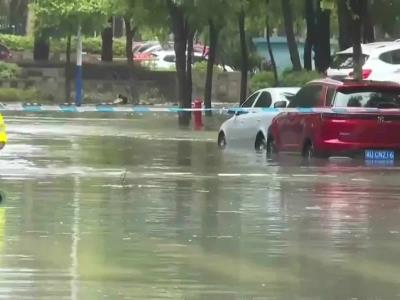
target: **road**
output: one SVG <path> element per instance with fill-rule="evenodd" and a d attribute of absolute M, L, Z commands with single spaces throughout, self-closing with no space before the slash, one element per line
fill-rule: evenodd
<path fill-rule="evenodd" d="M 264 154 L 245 149 L 229 149 L 221 152 L 216 145 L 216 130 L 220 122 L 217 118 L 208 122 L 205 131 L 179 129 L 174 115 L 152 114 L 108 117 L 104 115 L 79 116 L 71 117 L 65 114 L 6 115 L 10 142 L 0 154 L 1 190 L 6 196 L 0 207 L 0 299 L 316 299 L 400 299 L 400 259 L 398 253 L 400 246 L 400 168 L 396 166 L 368 166 L 362 162 L 343 160 L 325 160 L 305 163 L 298 157 L 284 157 L 270 162 Z"/>

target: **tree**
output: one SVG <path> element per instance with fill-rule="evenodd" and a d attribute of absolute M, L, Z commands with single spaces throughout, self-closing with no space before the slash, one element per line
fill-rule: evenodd
<path fill-rule="evenodd" d="M 316 10 L 316 25 L 314 46 L 315 48 L 315 66 L 318 72 L 323 73 L 329 68 L 331 60 L 330 31 L 330 20 L 331 10 L 333 7 L 332 5 L 324 4 L 324 2 L 320 0 L 317 0 L 315 8 Z"/>
<path fill-rule="evenodd" d="M 34 10 L 36 17 L 36 26 L 35 41 L 38 41 L 35 49 L 39 58 L 45 53 L 48 59 L 49 45 L 45 44 L 50 35 L 61 37 L 67 36 L 66 51 L 66 63 L 65 67 L 66 85 L 65 90 L 67 99 L 70 99 L 70 89 L 71 79 L 68 71 L 70 67 L 71 57 L 71 37 L 76 34 L 80 25 L 83 29 L 83 32 L 90 32 L 97 26 L 101 26 L 105 18 L 103 2 L 94 0 L 37 0 L 34 4 Z"/>
<path fill-rule="evenodd" d="M 285 30 L 287 38 L 288 46 L 293 67 L 294 72 L 295 71 L 301 71 L 302 68 L 300 58 L 294 33 L 293 24 L 294 23 L 292 9 L 291 5 L 290 0 L 281 0 L 282 10 Z"/>
<path fill-rule="evenodd" d="M 271 14 L 270 9 L 270 0 L 266 0 L 266 10 L 267 8 L 266 17 L 266 30 L 267 46 L 273 72 L 274 76 L 275 84 L 275 86 L 278 86 L 279 82 L 277 68 L 274 56 L 270 39 L 271 34 L 270 15 Z"/>
<path fill-rule="evenodd" d="M 219 30 L 213 18 L 210 17 L 208 23 L 209 21 L 209 49 L 207 67 L 205 90 L 204 101 L 206 109 L 210 109 L 212 105 L 212 94 L 213 76 L 214 66 L 216 59 L 216 55 L 218 40 Z M 211 116 L 211 111 L 208 111 L 207 114 Z"/>
<path fill-rule="evenodd" d="M 138 29 L 139 23 L 144 24 L 143 20 L 147 18 L 146 12 L 144 9 L 142 0 L 106 0 L 105 5 L 108 15 L 117 17 L 118 16 L 122 16 L 124 22 L 126 35 L 126 46 L 125 53 L 128 63 L 133 63 L 133 54 L 132 50 L 133 40 L 136 33 Z M 156 20 L 149 20 L 149 23 L 154 21 Z"/>
<path fill-rule="evenodd" d="M 177 3 L 172 0 L 166 0 L 167 7 L 171 23 L 171 27 L 174 37 L 174 46 L 176 58 L 176 67 L 178 82 L 178 96 L 181 109 L 182 108 L 191 108 L 192 98 L 191 92 L 192 90 L 191 63 L 191 58 L 187 58 L 187 50 L 191 56 L 193 43 L 194 31 L 190 26 L 189 17 L 187 14 L 187 7 L 188 1 Z M 179 120 L 180 124 L 185 126 L 189 125 L 191 114 L 186 112 L 180 113 Z"/>
<path fill-rule="evenodd" d="M 348 4 L 348 9 L 351 15 L 352 19 L 352 25 L 351 29 L 352 35 L 354 68 L 353 75 L 354 79 L 358 80 L 362 80 L 362 49 L 361 45 L 362 37 L 362 19 L 366 8 L 364 0 L 350 0 Z"/>
<path fill-rule="evenodd" d="M 376 14 L 376 18 L 383 18 L 378 22 L 381 24 L 391 24 L 385 29 L 389 29 L 392 24 L 394 24 L 395 16 L 393 18 L 387 17 L 388 12 L 390 15 L 390 10 L 397 11 L 393 6 L 395 2 L 388 4 L 388 1 L 379 1 L 379 5 L 376 4 L 377 0 L 371 4 L 371 0 L 364 0 L 362 4 L 362 15 L 360 15 L 360 27 L 361 41 L 364 43 L 372 43 L 375 39 L 374 26 L 374 22 L 371 15 L 371 9 L 376 10 L 385 10 L 385 4 L 391 7 L 386 13 L 382 12 Z M 339 48 L 342 50 L 346 49 L 352 46 L 352 41 L 353 37 L 352 31 L 354 23 L 353 20 L 355 15 L 351 10 L 354 3 L 350 3 L 349 0 L 337 0 L 338 17 L 339 25 Z M 389 22 L 385 21 L 389 18 Z M 326 1 L 333 1 L 331 0 L 323 0 Z"/>
<path fill-rule="evenodd" d="M 205 32 L 204 35 L 208 37 L 203 39 L 208 41 L 209 46 L 208 57 L 205 85 L 204 100 L 205 108 L 210 109 L 212 106 L 212 94 L 213 84 L 214 66 L 217 60 L 217 56 L 218 44 L 222 28 L 226 25 L 225 17 L 230 14 L 229 10 L 229 6 L 226 0 L 202 0 L 196 10 L 199 20 L 198 22 L 199 32 L 203 27 Z M 206 115 L 210 116 L 212 111 L 206 111 Z"/>
<path fill-rule="evenodd" d="M 105 62 L 112 62 L 113 60 L 113 18 L 108 19 L 108 23 L 104 29 L 103 29 L 101 37 L 102 37 L 102 43 L 101 60 Z"/>
<path fill-rule="evenodd" d="M 348 48 L 352 45 L 352 37 L 350 27 L 351 29 L 351 17 L 347 4 L 347 0 L 338 0 L 337 2 L 338 8 L 337 6 L 338 12 L 339 34 L 339 48 L 340 50 L 344 50 Z"/>
<path fill-rule="evenodd" d="M 304 68 L 309 71 L 313 70 L 312 69 L 312 50 L 316 40 L 316 26 L 317 28 L 316 19 L 316 0 L 305 0 L 305 15 L 307 31 L 306 36 L 304 52 Z"/>
<path fill-rule="evenodd" d="M 248 71 L 249 67 L 248 56 L 248 51 L 246 37 L 245 22 L 246 16 L 245 12 L 244 7 L 242 7 L 238 17 L 239 32 L 240 38 L 241 60 L 241 81 L 240 98 L 240 102 L 241 104 L 246 100 L 247 96 L 247 91 Z"/>

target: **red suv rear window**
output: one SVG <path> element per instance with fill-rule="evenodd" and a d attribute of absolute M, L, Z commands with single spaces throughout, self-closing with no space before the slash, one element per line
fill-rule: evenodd
<path fill-rule="evenodd" d="M 365 86 L 367 87 L 362 87 L 338 89 L 335 95 L 333 106 L 338 107 L 354 107 L 377 108 L 400 108 L 400 88 L 390 87 L 377 87 Z"/>

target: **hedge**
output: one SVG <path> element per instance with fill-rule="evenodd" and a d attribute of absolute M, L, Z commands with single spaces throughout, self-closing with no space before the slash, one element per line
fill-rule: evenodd
<path fill-rule="evenodd" d="M 33 89 L 26 90 L 22 90 L 14 88 L 0 88 L 0 102 L 35 102 L 40 96 L 37 90 Z"/>
<path fill-rule="evenodd" d="M 0 43 L 15 51 L 33 51 L 33 37 L 25 36 L 18 36 L 14 35 L 0 34 Z M 101 54 L 101 46 L 102 42 L 100 37 L 84 37 L 82 42 L 83 44 L 83 51 L 87 52 L 90 54 Z M 50 42 L 50 48 L 51 52 L 56 53 L 64 53 L 66 48 L 66 38 L 56 39 L 52 38 Z M 126 40 L 123 38 L 115 38 L 113 44 L 114 52 L 114 56 L 119 57 L 125 57 L 125 50 Z M 76 45 L 76 41 L 75 37 L 72 41 L 72 49 L 75 49 Z"/>
<path fill-rule="evenodd" d="M 15 51 L 22 51 L 27 50 L 32 51 L 33 49 L 33 40 L 31 37 L 25 36 L 21 36 L 4 34 L 0 34 L 0 43 Z"/>
<path fill-rule="evenodd" d="M 305 85 L 308 82 L 316 79 L 321 78 L 321 76 L 318 72 L 314 71 L 309 71 L 305 70 L 299 71 L 295 71 L 287 70 L 282 74 L 282 78 L 280 81 L 281 85 L 289 87 L 292 86 L 297 87 Z"/>
<path fill-rule="evenodd" d="M 305 71 L 307 70 L 297 71 L 285 70 L 279 79 L 279 86 L 293 87 L 300 87 L 304 85 L 308 82 L 321 77 L 320 73 L 313 71 Z M 261 72 L 256 74 L 251 78 L 250 83 L 250 88 L 252 92 L 253 92 L 259 89 L 273 87 L 275 83 L 273 73 L 271 72 Z"/>
<path fill-rule="evenodd" d="M 17 78 L 20 73 L 21 69 L 18 66 L 18 65 L 11 63 L 0 62 L 0 79 L 12 79 Z"/>

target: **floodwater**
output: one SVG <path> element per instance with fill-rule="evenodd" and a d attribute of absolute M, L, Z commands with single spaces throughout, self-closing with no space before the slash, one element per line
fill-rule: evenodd
<path fill-rule="evenodd" d="M 48 115 L 6 115 L 10 140 L 8 146 L 0 153 L 1 189 L 5 197 L 0 207 L 0 299 L 229 299 L 400 299 L 400 167 L 368 166 L 361 162 L 343 161 L 322 161 L 305 165 L 297 156 L 269 162 L 264 154 L 242 149 L 218 150 L 215 140 L 220 119 L 209 120 L 205 131 L 179 129 L 174 115 L 116 116 L 110 119 L 100 115 L 70 117 L 60 114 Z"/>

